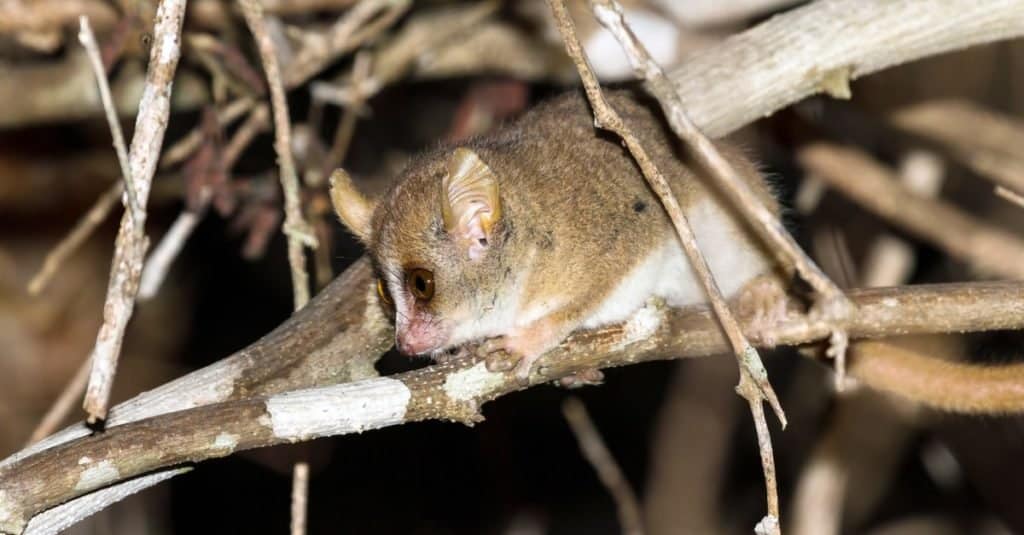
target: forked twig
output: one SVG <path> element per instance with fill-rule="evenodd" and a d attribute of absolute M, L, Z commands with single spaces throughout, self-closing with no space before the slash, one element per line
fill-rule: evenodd
<path fill-rule="evenodd" d="M 89 422 L 95 423 L 106 418 L 113 381 L 125 331 L 134 309 L 134 304 L 148 241 L 145 233 L 146 205 L 169 118 L 171 89 L 180 53 L 181 30 L 185 9 L 185 0 L 162 0 L 158 5 L 153 33 L 154 39 L 128 161 L 129 174 L 125 179 L 133 181 L 138 210 L 128 209 L 123 216 L 115 243 L 114 257 L 103 312 L 104 319 L 91 355 L 92 369 L 84 403 Z"/>
<path fill-rule="evenodd" d="M 184 209 L 173 223 L 147 260 L 142 274 L 138 296 L 138 300 L 147 300 L 155 296 L 163 282 L 171 265 L 183 248 L 185 243 L 202 219 L 211 200 L 212 194 L 205 185 L 199 196 L 199 206 L 195 209 Z M 270 112 L 265 104 L 260 104 L 250 112 L 246 121 L 238 128 L 221 153 L 219 167 L 226 171 L 232 168 L 242 152 L 265 126 Z"/>
<path fill-rule="evenodd" d="M 645 81 L 647 89 L 656 97 L 673 131 L 688 144 L 697 160 L 712 176 L 730 201 L 786 265 L 791 265 L 797 272 L 817 293 L 815 308 L 825 322 L 838 322 L 854 311 L 850 302 L 841 291 L 800 248 L 775 215 L 771 213 L 707 137 L 696 127 L 687 114 L 681 98 L 675 87 L 664 71 L 653 59 L 625 22 L 621 8 L 615 0 L 590 0 L 595 16 L 619 41 L 636 74 Z M 845 334 L 834 328 L 832 336 L 834 343 L 829 353 L 836 358 L 837 384 L 841 384 L 845 373 Z"/>
<path fill-rule="evenodd" d="M 615 133 L 623 140 L 640 167 L 646 179 L 663 204 L 674 226 L 689 260 L 701 282 L 740 366 L 740 381 L 736 391 L 748 401 L 755 421 L 767 488 L 768 515 L 757 526 L 766 526 L 764 533 L 777 533 L 779 514 L 774 463 L 771 441 L 764 415 L 762 402 L 767 400 L 784 426 L 786 418 L 767 376 L 767 372 L 757 352 L 744 335 L 737 321 L 730 311 L 697 244 L 690 226 L 666 180 L 631 130 L 605 100 L 600 85 L 586 60 L 572 21 L 563 0 L 548 0 L 567 50 L 578 69 L 588 98 L 592 106 L 597 126 Z"/>
<path fill-rule="evenodd" d="M 390 26 L 407 11 L 412 4 L 409 0 L 369 0 L 358 3 L 349 10 L 323 35 L 311 35 L 306 37 L 304 46 L 297 52 L 285 75 L 285 84 L 290 88 L 299 86 L 335 59 L 375 37 Z"/>
<path fill-rule="evenodd" d="M 91 27 L 87 16 L 82 15 L 79 19 L 80 24 L 79 41 L 85 49 L 94 73 L 105 113 L 124 181 L 124 192 L 127 198 L 127 206 L 133 213 L 138 214 L 141 209 L 138 193 L 136 191 L 128 161 L 128 153 L 116 108 L 113 102 L 106 73 L 96 39 Z"/>

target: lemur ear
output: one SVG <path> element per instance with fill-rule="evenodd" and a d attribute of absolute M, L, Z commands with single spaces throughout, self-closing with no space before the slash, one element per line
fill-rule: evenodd
<path fill-rule="evenodd" d="M 470 259 L 475 260 L 482 256 L 492 241 L 492 232 L 501 215 L 501 209 L 497 176 L 479 157 L 475 152 L 467 148 L 459 148 L 454 151 L 447 165 L 447 172 L 442 181 L 441 196 L 443 222 L 446 230 L 461 245 L 465 248 Z"/>
<path fill-rule="evenodd" d="M 341 169 L 336 169 L 330 178 L 330 194 L 333 206 L 342 223 L 358 238 L 365 242 L 369 241 L 371 233 L 371 220 L 376 204 L 370 201 L 357 190 L 347 172 Z"/>

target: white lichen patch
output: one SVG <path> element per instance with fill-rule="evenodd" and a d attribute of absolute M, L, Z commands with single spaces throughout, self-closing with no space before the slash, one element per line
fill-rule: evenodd
<path fill-rule="evenodd" d="M 120 476 L 119 471 L 112 462 L 108 460 L 104 461 L 84 469 L 79 478 L 74 490 L 81 491 L 92 490 L 109 484 L 118 480 Z"/>
<path fill-rule="evenodd" d="M 486 393 L 492 391 L 505 383 L 505 374 L 488 371 L 484 362 L 479 362 L 470 368 L 452 373 L 446 378 L 443 389 L 449 398 L 458 401 L 469 401 L 474 400 Z"/>
<path fill-rule="evenodd" d="M 663 315 L 659 307 L 652 304 L 648 304 L 636 312 L 624 325 L 622 338 L 618 344 L 618 348 L 622 348 L 634 343 L 644 340 L 652 336 L 657 331 L 661 324 Z"/>
<path fill-rule="evenodd" d="M 891 308 L 899 306 L 899 301 L 895 298 L 889 297 L 885 298 L 881 302 L 883 306 Z"/>
<path fill-rule="evenodd" d="M 81 465 L 85 465 L 90 464 L 94 461 L 91 457 L 87 456 L 83 456 L 78 460 L 78 464 Z"/>
<path fill-rule="evenodd" d="M 319 437 L 352 433 L 403 423 L 412 392 L 403 382 L 395 379 L 384 377 L 327 387 L 290 392 L 270 397 L 266 403 L 266 410 L 270 417 L 270 428 L 276 437 L 287 440 L 296 441 Z"/>
<path fill-rule="evenodd" d="M 212 445 L 213 449 L 223 449 L 233 451 L 238 444 L 239 435 L 224 432 L 217 435 Z"/>
<path fill-rule="evenodd" d="M 164 35 L 159 61 L 162 64 L 170 63 L 173 59 L 177 57 L 179 53 L 178 46 L 177 37 L 174 32 L 169 32 Z"/>

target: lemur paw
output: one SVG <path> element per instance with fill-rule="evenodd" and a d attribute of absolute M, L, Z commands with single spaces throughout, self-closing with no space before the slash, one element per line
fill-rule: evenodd
<path fill-rule="evenodd" d="M 569 389 L 573 389 L 588 386 L 594 386 L 602 384 L 604 379 L 603 372 L 596 368 L 590 368 L 576 372 L 571 375 L 562 378 L 557 381 L 558 386 Z"/>
<path fill-rule="evenodd" d="M 539 359 L 542 353 L 527 352 L 523 346 L 521 337 L 509 336 L 503 336 L 485 340 L 477 349 L 477 355 L 485 359 L 485 365 L 490 372 L 505 372 L 513 370 L 516 377 L 521 381 L 527 380 L 535 362 Z"/>
<path fill-rule="evenodd" d="M 776 340 L 769 334 L 773 328 L 787 319 L 790 313 L 788 306 L 789 302 L 785 288 L 779 278 L 771 275 L 762 275 L 752 280 L 743 287 L 736 297 L 736 309 L 741 317 L 749 318 L 748 331 L 752 336 L 759 339 L 768 347 L 776 346 Z"/>

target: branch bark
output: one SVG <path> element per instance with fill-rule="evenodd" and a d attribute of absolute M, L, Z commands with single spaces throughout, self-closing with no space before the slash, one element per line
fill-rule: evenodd
<path fill-rule="evenodd" d="M 106 420 L 110 395 L 125 330 L 134 310 L 134 304 L 148 241 L 145 235 L 146 205 L 169 118 L 171 89 L 180 53 L 181 32 L 185 8 L 185 0 L 163 0 L 158 6 L 154 28 L 154 42 L 130 150 L 129 167 L 130 174 L 124 178 L 133 182 L 137 206 L 129 206 L 122 218 L 115 244 L 115 252 L 103 312 L 104 320 L 91 355 L 92 367 L 84 404 L 90 422 Z"/>
<path fill-rule="evenodd" d="M 834 96 L 849 98 L 849 82 L 870 73 L 928 56 L 1024 35 L 1024 3 L 1014 0 L 995 0 L 987 2 L 956 0 L 929 3 L 883 0 L 819 0 L 769 20 L 685 61 L 670 75 L 695 125 L 711 137 L 723 136 L 749 123 L 813 94 L 824 92 Z"/>
<path fill-rule="evenodd" d="M 837 67 L 854 77 L 929 55 L 1024 34 L 1024 4 L 1010 0 L 999 0 L 980 4 L 964 0 L 924 4 L 881 0 L 825 0 L 775 18 L 687 60 L 671 75 L 695 124 L 711 136 L 721 136 L 823 88 L 824 75 Z M 372 362 L 391 345 L 391 332 L 374 302 L 368 264 L 363 260 L 351 267 L 299 312 L 266 337 L 232 356 L 122 404 L 111 411 L 108 423 L 111 427 L 155 415 L 211 403 L 335 383 L 373 375 Z M 877 334 L 897 334 L 918 328 L 979 330 L 1014 327 L 1005 318 L 1022 317 L 1019 288 L 1012 284 L 1007 288 L 996 285 L 994 299 L 1017 287 L 999 311 L 988 311 L 985 296 L 976 305 L 960 309 L 966 324 L 956 324 L 948 308 L 924 306 L 920 317 L 905 317 L 901 307 L 882 308 L 890 314 L 875 316 Z M 0 462 L 1 473 L 27 456 L 87 434 L 84 426 L 76 425 Z M 792 325 L 786 335 L 806 339 L 827 334 L 827 325 Z M 24 515 L 0 497 L 0 518 L 10 523 L 10 514 Z M 77 506 L 98 502 L 97 492 L 68 502 Z M 688 324 L 679 324 L 681 338 L 696 343 L 699 337 L 687 337 Z M 933 289 L 908 289 L 908 298 Z M 700 346 L 683 346 L 687 352 L 701 351 Z M 0 492 L 7 492 L 7 483 L 0 483 Z M 706 316 L 703 324 L 712 325 Z"/>
<path fill-rule="evenodd" d="M 464 358 L 397 375 L 208 404 L 109 428 L 105 433 L 84 437 L 0 466 L 0 531 L 18 534 L 32 515 L 77 496 L 158 469 L 227 455 L 240 450 L 351 433 L 422 420 L 445 420 L 471 424 L 481 420 L 480 407 L 484 402 L 529 387 L 512 374 L 488 372 L 484 363 Z M 875 338 L 895 335 L 1024 328 L 1024 282 L 989 282 L 985 283 L 920 286 L 852 291 L 850 296 L 860 312 L 841 326 L 855 338 Z M 588 369 L 612 367 L 654 360 L 709 356 L 731 351 L 711 313 L 703 307 L 669 310 L 648 306 L 625 323 L 594 330 L 577 332 L 538 362 L 541 373 L 531 375 L 531 386 Z M 916 368 L 922 362 L 887 352 L 858 352 L 851 361 L 850 374 L 868 386 L 897 384 L 909 373 L 935 380 L 935 372 Z M 799 315 L 769 330 L 747 333 L 754 342 L 771 338 L 781 344 L 799 344 L 827 338 L 831 325 Z M 990 410 L 1024 412 L 1024 389 L 1020 389 L 1020 365 L 984 371 L 972 386 L 1003 384 Z M 976 396 L 963 406 L 950 405 L 948 394 L 929 388 L 896 391 L 926 405 L 977 412 Z M 372 295 L 371 274 L 367 269 L 362 280 L 349 280 L 360 294 Z M 953 379 L 973 367 L 948 368 Z"/>

